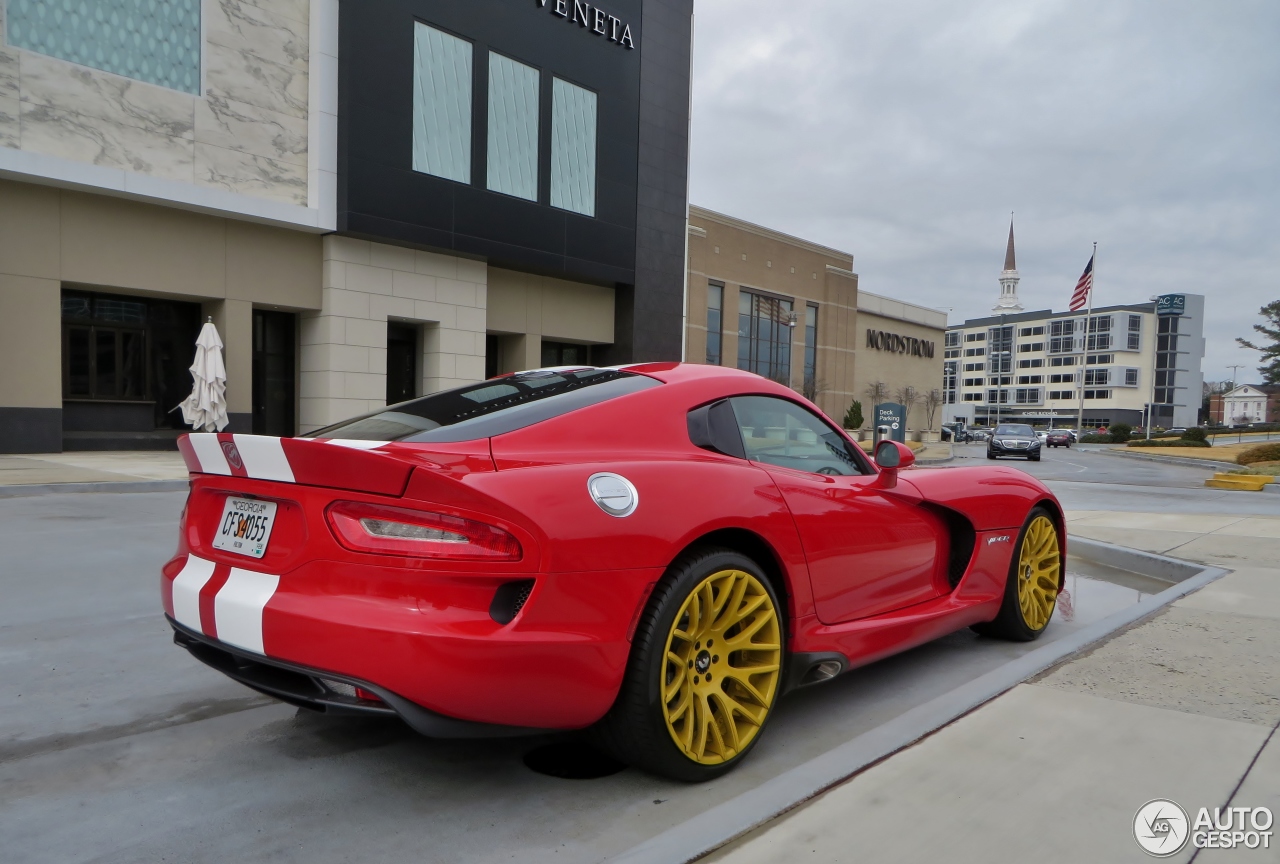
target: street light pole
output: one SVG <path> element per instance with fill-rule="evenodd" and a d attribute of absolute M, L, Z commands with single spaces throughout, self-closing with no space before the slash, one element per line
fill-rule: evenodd
<path fill-rule="evenodd" d="M 1231 386 L 1230 390 L 1234 390 L 1237 385 L 1236 378 L 1238 374 L 1237 370 L 1244 367 L 1247 364 L 1234 364 L 1227 367 L 1233 369 L 1233 376 L 1231 382 Z M 1225 394 L 1224 392 L 1223 401 L 1223 408 L 1224 420 L 1229 421 L 1231 419 L 1226 416 L 1227 412 L 1227 407 L 1225 401 Z"/>

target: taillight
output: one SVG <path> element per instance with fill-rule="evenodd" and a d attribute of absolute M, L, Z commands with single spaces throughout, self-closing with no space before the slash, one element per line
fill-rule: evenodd
<path fill-rule="evenodd" d="M 339 542 L 353 551 L 392 555 L 463 561 L 519 561 L 522 556 L 521 546 L 515 537 L 498 527 L 474 520 L 438 513 L 356 502 L 339 502 L 330 506 L 327 513 L 328 520 Z"/>

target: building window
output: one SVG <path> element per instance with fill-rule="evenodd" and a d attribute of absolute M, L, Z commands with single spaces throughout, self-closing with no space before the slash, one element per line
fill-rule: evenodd
<path fill-rule="evenodd" d="M 1107 385 L 1109 382 L 1109 369 L 1087 369 L 1084 373 L 1084 382 L 1085 386 L 1090 386 Z"/>
<path fill-rule="evenodd" d="M 1035 358 L 1033 359 L 1022 359 L 1018 361 L 1018 368 L 1042 368 L 1044 365 L 1044 358 Z"/>
<path fill-rule="evenodd" d="M 1074 398 L 1074 392 L 1070 390 L 1063 390 L 1059 391 L 1049 391 L 1047 395 L 1049 400 L 1068 400 Z"/>
<path fill-rule="evenodd" d="M 982 387 L 985 383 L 983 378 L 979 377 L 980 378 L 968 378 L 964 379 L 964 386 L 969 387 Z"/>
<path fill-rule="evenodd" d="M 555 207 L 588 216 L 595 216 L 596 201 L 597 94 L 557 78 L 553 82 L 551 190 L 551 204 Z"/>
<path fill-rule="evenodd" d="M 981 402 L 982 393 L 967 393 L 963 395 L 962 401 L 967 402 Z"/>
<path fill-rule="evenodd" d="M 1077 319 L 1064 319 L 1049 322 L 1049 353 L 1053 354 L 1072 353 L 1075 349 L 1075 339 L 1074 334 L 1077 327 Z"/>
<path fill-rule="evenodd" d="M 1109 315 L 1090 318 L 1088 329 L 1086 351 L 1105 351 L 1112 347 L 1111 331 L 1113 318 Z"/>
<path fill-rule="evenodd" d="M 724 288 L 722 284 L 716 283 L 710 283 L 708 289 L 707 338 L 706 362 L 713 365 L 720 365 L 722 361 L 722 340 L 723 296 Z"/>
<path fill-rule="evenodd" d="M 989 404 L 1008 404 L 1010 392 L 1006 389 L 998 390 L 992 389 L 987 391 L 987 397 L 986 402 Z"/>
<path fill-rule="evenodd" d="M 1003 373 L 1012 371 L 1013 365 L 1012 353 L 1014 349 L 1013 336 L 1014 330 L 1012 326 L 990 328 L 988 333 L 989 351 L 989 372 Z"/>
<path fill-rule="evenodd" d="M 75 3 L 40 0 L 9 0 L 7 12 L 7 34 L 9 45 L 149 83 L 194 94 L 200 94 L 201 17 L 199 0 L 97 0 Z"/>
<path fill-rule="evenodd" d="M 489 59 L 487 186 L 489 190 L 536 202 L 538 195 L 538 138 L 540 74 L 538 70 L 498 54 L 490 52 Z"/>
<path fill-rule="evenodd" d="M 967 372 L 971 372 L 976 371 L 980 372 L 985 370 L 985 363 L 966 363 L 963 369 Z"/>
<path fill-rule="evenodd" d="M 805 333 L 804 378 L 806 389 L 816 391 L 816 345 L 817 317 L 818 309 L 816 305 L 810 304 L 806 306 Z"/>
<path fill-rule="evenodd" d="M 1020 388 L 1015 390 L 1015 403 L 1022 405 L 1037 405 L 1042 403 L 1042 388 Z"/>
<path fill-rule="evenodd" d="M 738 368 L 755 373 L 789 386 L 790 374 L 791 329 L 789 323 L 793 307 L 793 301 L 739 291 Z"/>
<path fill-rule="evenodd" d="M 1050 366 L 1054 367 L 1069 366 L 1077 365 L 1084 358 L 1076 357 L 1055 357 L 1050 359 Z"/>
<path fill-rule="evenodd" d="M 541 367 L 546 368 L 569 366 L 591 366 L 591 346 L 580 344 L 558 342 L 543 340 L 541 346 Z"/>
<path fill-rule="evenodd" d="M 1022 385 L 1043 383 L 1043 375 L 1023 375 L 1018 377 L 1017 383 Z"/>
<path fill-rule="evenodd" d="M 1137 351 L 1141 349 L 1141 340 L 1142 318 L 1140 315 L 1130 315 L 1128 318 L 1128 330 L 1127 349 L 1131 351 Z"/>
<path fill-rule="evenodd" d="M 1044 335 L 1045 329 L 1043 326 L 1038 326 L 1034 327 L 1030 327 L 1020 328 L 1018 333 L 1019 337 L 1023 337 L 1040 336 Z"/>
<path fill-rule="evenodd" d="M 1114 363 L 1114 354 L 1099 354 L 1097 355 L 1088 355 L 1085 362 L 1089 365 L 1104 365 Z"/>
<path fill-rule="evenodd" d="M 970 342 L 985 341 L 986 337 L 986 333 L 973 333 L 965 335 L 965 341 Z"/>
<path fill-rule="evenodd" d="M 950 331 L 945 334 L 945 338 L 944 347 L 950 348 L 959 347 L 961 340 L 961 333 L 958 331 Z"/>
<path fill-rule="evenodd" d="M 958 368 L 959 364 L 954 361 L 949 362 L 944 362 L 944 391 L 945 399 L 947 404 L 953 404 L 957 402 L 958 380 Z"/>
<path fill-rule="evenodd" d="M 471 183 L 471 124 L 473 47 L 471 43 L 419 22 L 415 22 L 413 129 L 412 170 L 463 183 Z"/>
<path fill-rule="evenodd" d="M 1084 397 L 1086 400 L 1109 399 L 1111 398 L 1111 390 L 1084 390 Z"/>
<path fill-rule="evenodd" d="M 952 349 L 946 349 L 944 352 L 944 358 L 956 358 L 962 356 L 962 350 L 958 348 Z"/>
<path fill-rule="evenodd" d="M 1125 370 L 1125 385 L 1134 387 L 1138 386 L 1139 369 L 1134 368 L 1129 368 Z"/>
<path fill-rule="evenodd" d="M 1018 353 L 1040 352 L 1044 350 L 1044 342 L 1038 342 L 1036 343 L 1023 343 L 1018 346 Z"/>

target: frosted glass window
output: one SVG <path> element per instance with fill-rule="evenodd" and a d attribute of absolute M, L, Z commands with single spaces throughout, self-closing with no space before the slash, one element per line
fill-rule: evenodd
<path fill-rule="evenodd" d="M 471 124 L 473 47 L 471 43 L 415 21 L 413 133 L 413 170 L 464 183 L 471 183 Z"/>
<path fill-rule="evenodd" d="M 489 54 L 488 142 L 487 153 L 487 187 L 491 190 L 533 201 L 537 199 L 539 103 L 539 70 L 494 53 Z"/>
<path fill-rule="evenodd" d="M 597 94 L 559 79 L 553 81 L 551 192 L 552 206 L 589 216 L 595 216 L 596 177 Z"/>
<path fill-rule="evenodd" d="M 130 78 L 199 95 L 200 91 L 200 0 L 9 0 L 7 10 L 7 40 L 10 45 Z"/>

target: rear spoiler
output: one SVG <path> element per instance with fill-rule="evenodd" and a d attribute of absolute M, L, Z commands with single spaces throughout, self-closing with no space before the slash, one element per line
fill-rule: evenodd
<path fill-rule="evenodd" d="M 341 489 L 384 495 L 402 496 L 414 466 L 377 450 L 390 442 L 291 438 L 225 433 L 191 433 L 178 438 L 178 446 L 190 473 L 229 476 Z"/>

